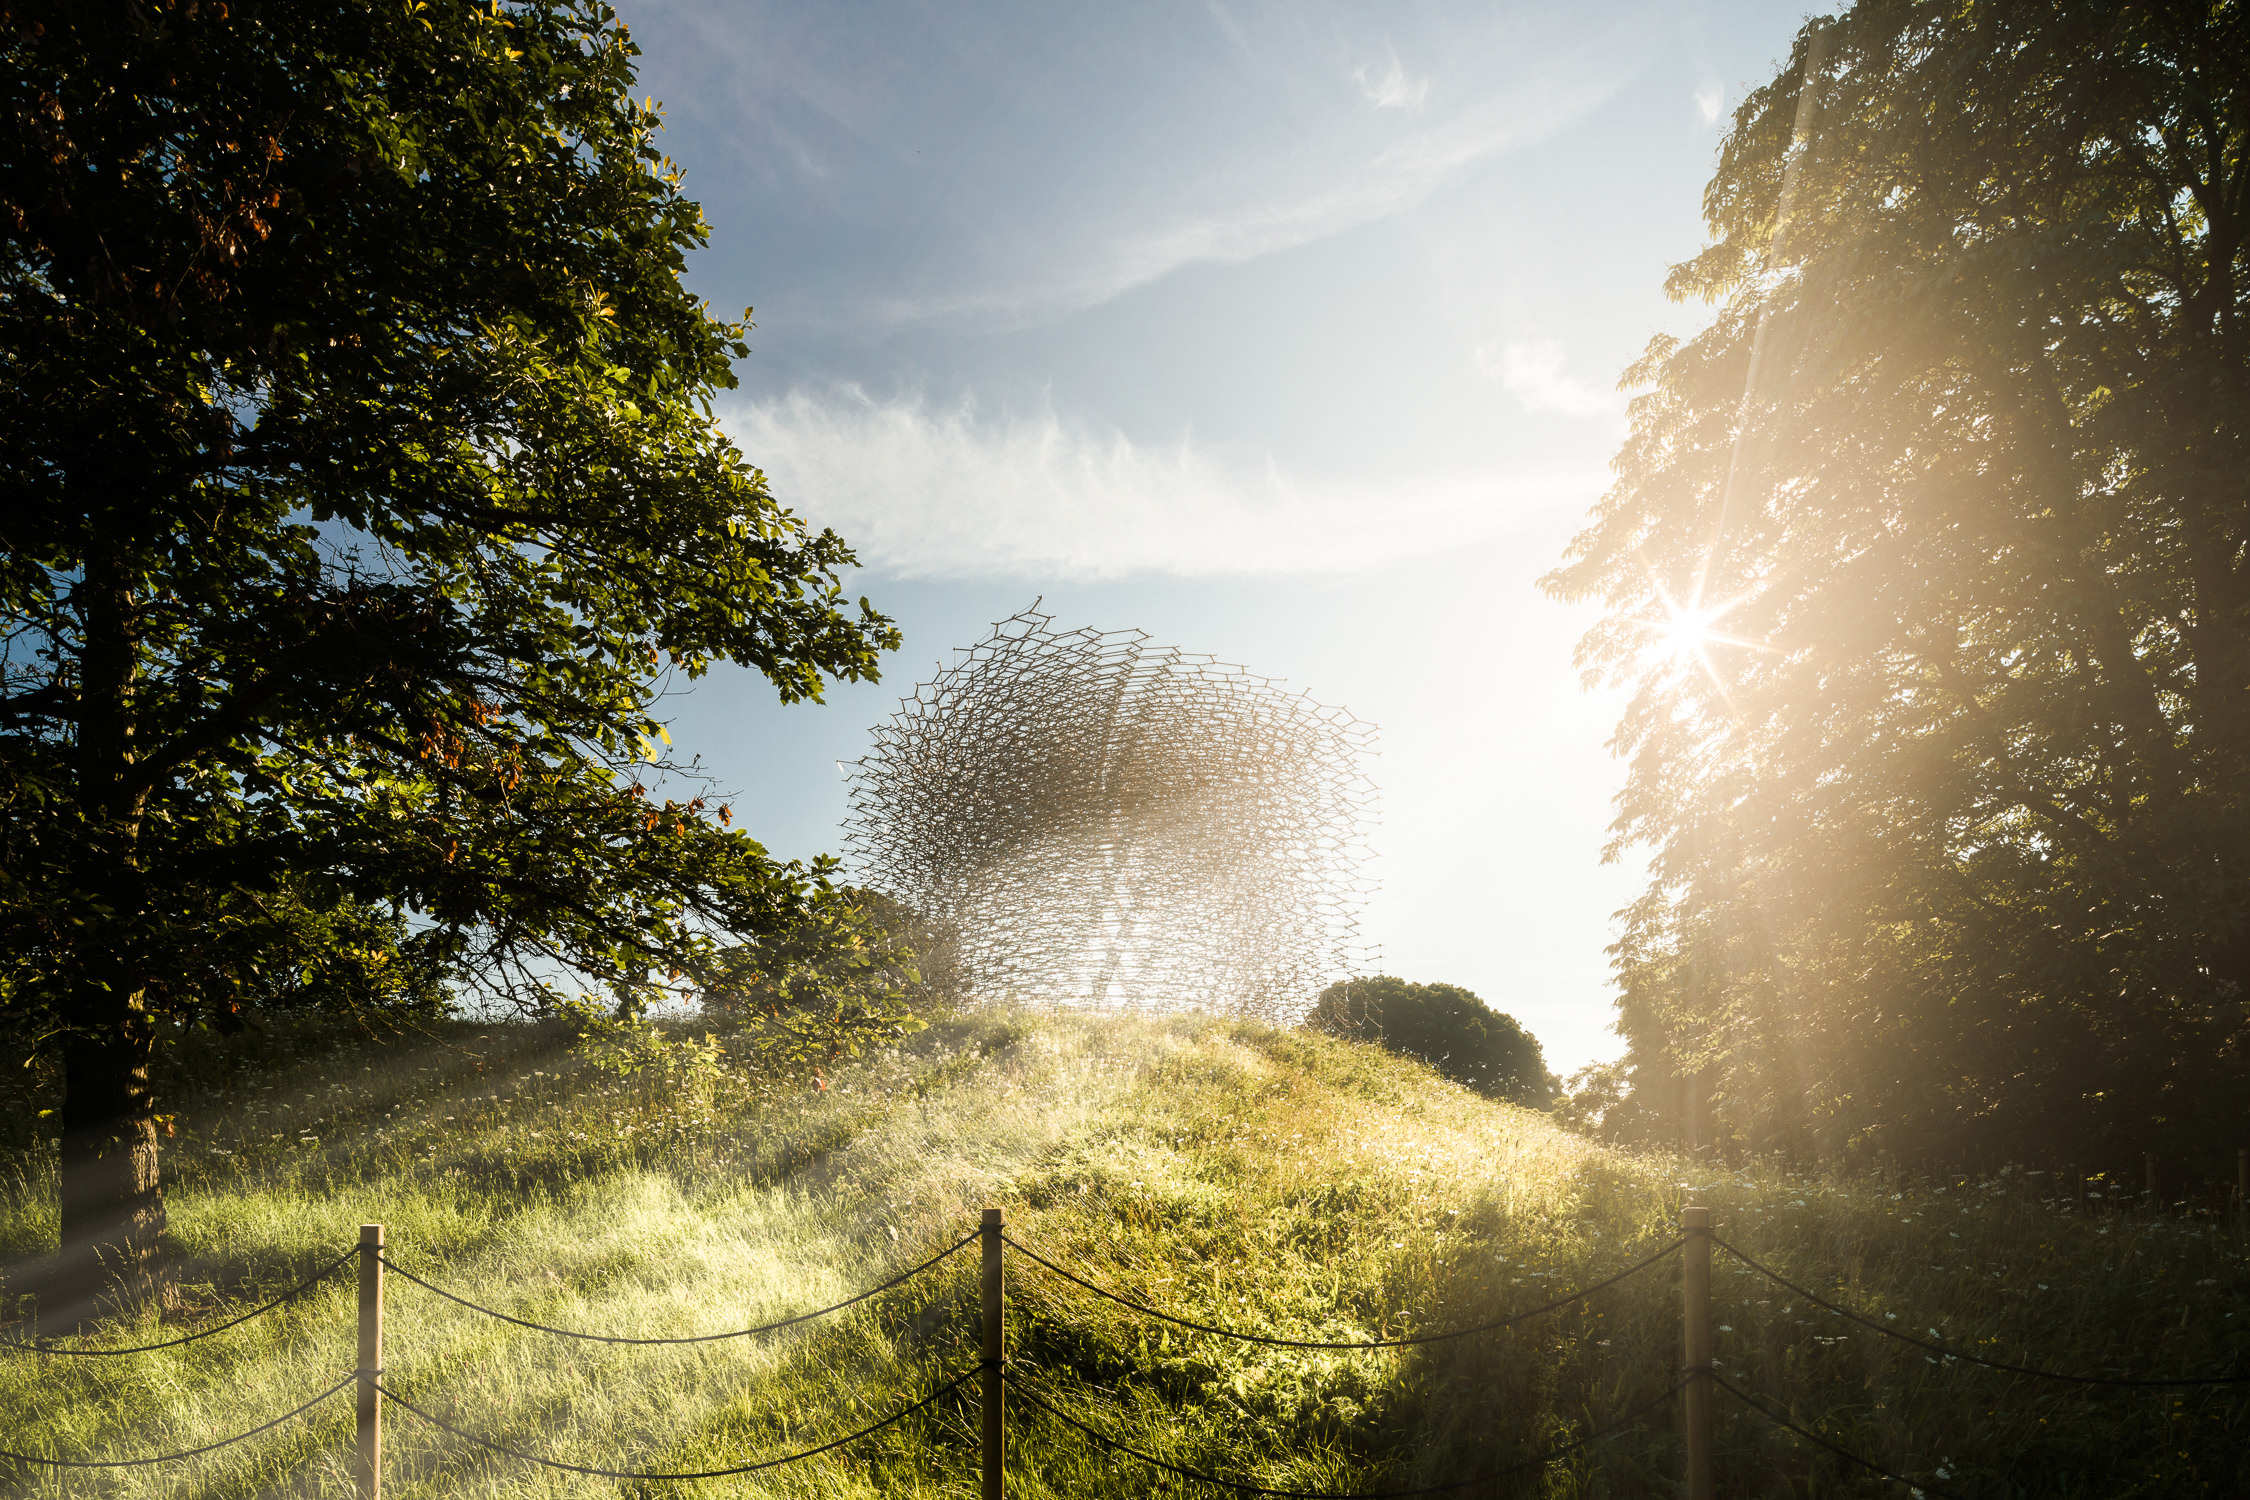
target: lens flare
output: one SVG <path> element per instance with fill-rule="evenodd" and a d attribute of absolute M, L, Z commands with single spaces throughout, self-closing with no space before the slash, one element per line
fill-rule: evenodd
<path fill-rule="evenodd" d="M 1686 600 L 1678 599 L 1651 572 L 1649 580 L 1658 608 L 1640 621 L 1647 634 L 1650 664 L 1668 666 L 1675 672 L 1698 672 L 1716 688 L 1723 699 L 1728 696 L 1728 684 L 1719 669 L 1714 650 L 1723 647 L 1768 651 L 1777 649 L 1772 642 L 1723 628 L 1725 620 L 1749 600 L 1745 595 L 1708 603 L 1701 598 L 1701 580 Z"/>
<path fill-rule="evenodd" d="M 1677 663 L 1700 659 L 1710 646 L 1726 638 L 1713 628 L 1720 612 L 1712 609 L 1675 609 L 1660 628 L 1659 639 L 1666 654 Z"/>

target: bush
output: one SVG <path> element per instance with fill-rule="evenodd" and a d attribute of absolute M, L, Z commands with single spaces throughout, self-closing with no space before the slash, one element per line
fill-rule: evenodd
<path fill-rule="evenodd" d="M 1496 1011 L 1469 990 L 1445 983 L 1416 984 L 1389 975 L 1338 982 L 1324 990 L 1304 1023 L 1307 1028 L 1330 1035 L 1373 1042 L 1393 1052 L 1422 1060 L 1444 1076 L 1487 1096 L 1539 1108 L 1550 1106 L 1557 1081 L 1546 1071 L 1540 1044 L 1511 1017 Z"/>

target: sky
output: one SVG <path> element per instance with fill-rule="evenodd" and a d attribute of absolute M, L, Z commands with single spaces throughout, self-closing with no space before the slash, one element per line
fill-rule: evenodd
<path fill-rule="evenodd" d="M 765 4 L 758 0 L 617 0 L 642 55 L 639 88 L 665 107 L 664 143 L 713 226 L 688 282 L 721 313 L 754 306 L 756 330 L 719 415 L 787 507 L 854 544 L 864 566 L 848 579 L 905 633 L 881 681 L 784 708 L 754 674 L 720 669 L 667 703 L 674 741 L 734 793 L 738 821 L 781 857 L 837 851 L 850 763 L 912 687 L 1037 598 L 1059 628 L 1144 629 L 1156 642 L 1239 664 L 1380 727 L 1377 891 L 1362 918 L 1386 974 L 1466 986 L 1534 1032 L 1557 1073 L 1617 1055 L 1607 946 L 1642 877 L 1638 857 L 1601 861 L 1622 768 L 1606 749 L 1620 700 L 1581 684 L 1571 649 L 1594 616 L 1537 590 L 1604 489 L 1626 416 L 1617 376 L 1654 334 L 1699 328 L 1709 311 L 1665 301 L 1664 272 L 1704 244 L 1699 200 L 1732 108 L 1787 59 L 1802 4 L 1069 4 Z"/>

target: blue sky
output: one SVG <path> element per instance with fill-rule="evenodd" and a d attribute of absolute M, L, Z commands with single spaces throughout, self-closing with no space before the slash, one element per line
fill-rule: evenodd
<path fill-rule="evenodd" d="M 647 92 L 666 106 L 666 144 L 714 226 L 690 285 L 722 311 L 755 306 L 758 329 L 721 416 L 788 506 L 855 543 L 866 566 L 853 582 L 907 634 L 882 683 L 785 710 L 748 674 L 717 673 L 674 702 L 674 738 L 736 792 L 743 823 L 781 855 L 835 850 L 848 762 L 913 683 L 1038 596 L 1061 627 L 1144 628 L 1160 642 L 1246 665 L 1381 726 L 1378 894 L 1365 917 L 1387 973 L 1466 985 L 1534 1030 L 1559 1072 L 1614 1053 L 1606 947 L 1639 869 L 1598 863 L 1620 770 L 1604 748 L 1618 703 L 1580 686 L 1569 652 L 1589 618 L 1535 591 L 1602 487 L 1624 423 L 1616 376 L 1656 331 L 1693 329 L 1707 313 L 1663 300 L 1664 270 L 1701 246 L 1700 196 L 1731 108 L 1787 56 L 1802 5 L 1222 4 L 769 5 L 742 0 L 624 0 Z"/>

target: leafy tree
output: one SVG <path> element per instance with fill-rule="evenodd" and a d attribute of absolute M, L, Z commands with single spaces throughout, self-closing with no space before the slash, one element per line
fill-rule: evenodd
<path fill-rule="evenodd" d="M 953 982 L 953 943 L 894 899 L 872 890 L 848 886 L 835 888 L 837 899 L 757 943 L 725 951 L 700 997 L 706 1013 L 727 1017 L 750 1034 L 755 1052 L 770 1065 L 804 1067 L 858 1055 L 867 1046 L 925 1029 L 920 1012 L 950 1007 L 958 999 Z"/>
<path fill-rule="evenodd" d="M 1614 1061 L 1587 1065 L 1576 1071 L 1559 1091 L 1553 1111 L 1558 1122 L 1592 1136 L 1628 1136 L 1630 1131 L 1623 1106 L 1628 1088 L 1625 1065 Z"/>
<path fill-rule="evenodd" d="M 1614 834 L 1654 848 L 1653 876 L 1615 951 L 1634 1093 L 1627 1113 L 1719 1143 L 1819 1151 L 2174 1147 L 2211 1130 L 2240 1139 L 2250 951 L 2250 144 L 2250 26 L 2243 5 L 1867 0 L 1836 22 L 1808 25 L 1786 70 L 1742 102 L 1704 201 L 1713 243 L 1671 273 L 1670 292 L 1720 304 L 1713 325 L 1686 342 L 1659 337 L 1626 378 L 1642 385 L 1611 489 L 1548 588 L 1607 605 L 1580 661 L 1637 689 L 1616 737 L 1631 761 Z"/>
<path fill-rule="evenodd" d="M 1304 1025 L 1325 1034 L 1372 1042 L 1394 1052 L 1422 1060 L 1446 1077 L 1487 1096 L 1544 1109 L 1554 1097 L 1554 1080 L 1545 1067 L 1539 1043 L 1512 1018 L 1496 1011 L 1470 991 L 1447 983 L 1410 983 L 1389 975 L 1335 982 L 1322 992 Z"/>
<path fill-rule="evenodd" d="M 828 678 L 868 679 L 897 634 L 863 599 L 851 615 L 836 580 L 854 558 L 833 533 L 808 534 L 713 424 L 708 393 L 728 384 L 748 323 L 715 318 L 679 282 L 706 223 L 655 144 L 658 114 L 632 99 L 634 47 L 599 0 L 370 5 L 354 0 L 238 0 L 132 5 L 10 0 L 0 81 L 0 382 L 0 1020 L 63 1060 L 63 1317 L 85 1315 L 109 1268 L 146 1295 L 163 1222 L 149 1059 L 168 1034 L 280 996 L 375 1007 L 428 1006 L 437 974 L 493 999 L 551 1006 L 571 975 L 629 1013 L 666 988 L 715 977 L 731 949 L 800 927 L 832 901 L 824 866 L 778 865 L 702 797 L 665 798 L 659 688 L 727 661 L 758 669 L 787 701 L 818 696 Z"/>

